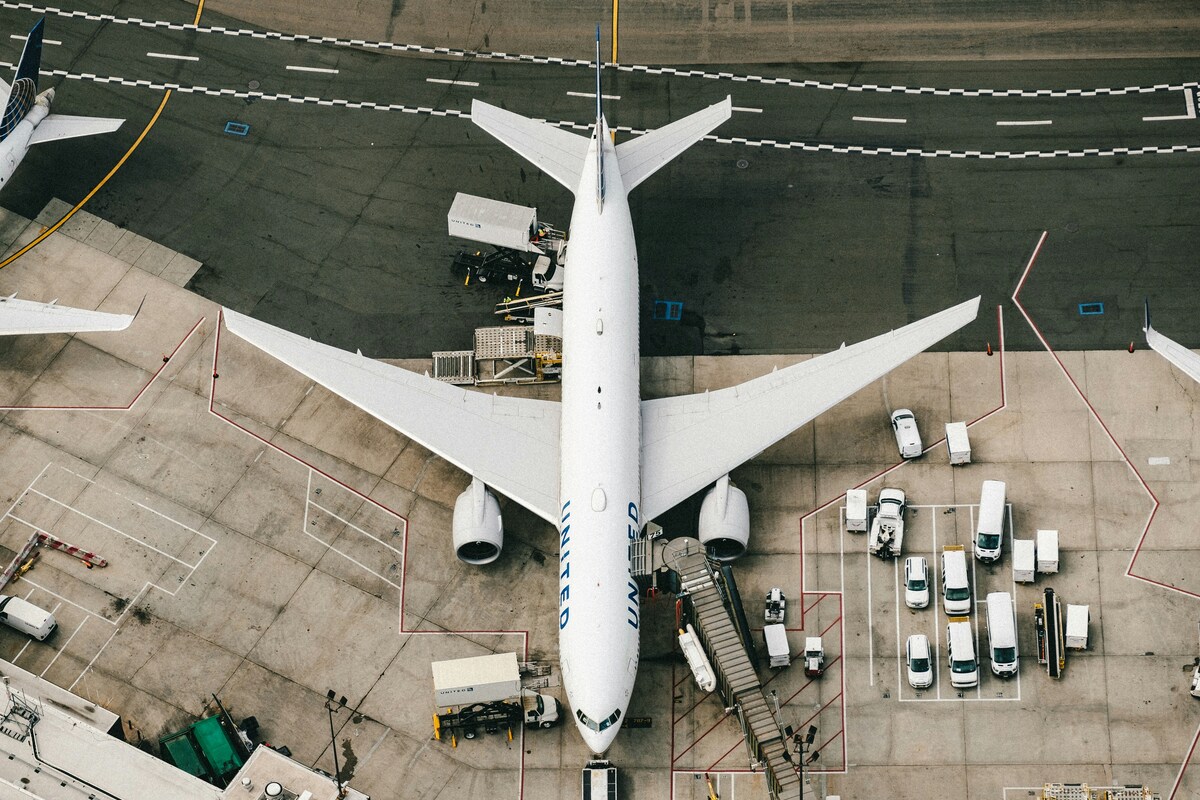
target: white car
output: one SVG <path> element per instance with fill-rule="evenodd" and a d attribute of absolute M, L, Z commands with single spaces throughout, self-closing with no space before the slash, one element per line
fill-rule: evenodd
<path fill-rule="evenodd" d="M 899 409 L 891 414 L 891 422 L 900 454 L 903 458 L 908 459 L 919 457 L 923 451 L 923 447 L 914 414 L 910 409 Z"/>
<path fill-rule="evenodd" d="M 929 643 L 927 636 L 923 634 L 915 634 L 909 636 L 906 643 L 906 654 L 908 681 L 913 688 L 920 689 L 929 688 L 933 682 L 933 675 L 932 662 Z"/>
<path fill-rule="evenodd" d="M 904 568 L 905 596 L 905 602 L 908 607 L 915 609 L 920 609 L 928 606 L 930 598 L 927 561 L 923 556 L 910 556 L 905 559 Z"/>

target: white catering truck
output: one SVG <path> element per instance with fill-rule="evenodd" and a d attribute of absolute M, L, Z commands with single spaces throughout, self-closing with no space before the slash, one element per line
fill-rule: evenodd
<path fill-rule="evenodd" d="M 530 726 L 548 728 L 558 723 L 562 717 L 561 703 L 552 696 L 523 688 L 519 665 L 515 653 L 501 653 L 432 663 L 435 703 L 440 711 L 435 716 L 435 737 L 439 739 L 442 730 L 461 731 L 464 738 L 473 739 L 481 727 L 486 732 L 494 732 L 503 727 L 511 727 L 519 720 Z"/>

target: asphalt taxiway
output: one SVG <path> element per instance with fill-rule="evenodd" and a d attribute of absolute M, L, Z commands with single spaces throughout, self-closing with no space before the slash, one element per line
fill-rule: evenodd
<path fill-rule="evenodd" d="M 745 66 L 653 67 L 628 61 L 606 78 L 607 114 L 630 135 L 732 94 L 739 110 L 713 141 L 694 148 L 631 197 L 643 264 L 644 354 L 818 352 L 840 345 L 848 318 L 865 337 L 979 293 L 991 304 L 1009 295 L 1037 232 L 1049 229 L 1042 274 L 1027 289 L 1055 346 L 1067 349 L 1122 348 L 1139 333 L 1141 298 L 1149 296 L 1174 338 L 1200 344 L 1188 298 L 1169 288 L 1189 284 L 1197 236 L 1194 60 L 1156 60 Z M 123 167 L 88 204 L 96 212 L 204 263 L 191 288 L 216 301 L 326 342 L 383 357 L 416 357 L 468 345 L 473 328 L 489 322 L 496 292 L 464 289 L 449 265 L 456 250 L 472 245 L 447 238 L 444 216 L 457 190 L 535 206 L 551 223 L 567 224 L 571 196 L 473 126 L 465 116 L 474 97 L 585 129 L 590 105 L 591 72 L 566 56 L 503 57 L 322 41 L 208 15 L 199 29 L 161 3 L 99 19 L 51 14 L 49 26 L 63 44 L 46 47 L 62 110 L 128 116 L 121 133 L 33 150 L 5 194 L 11 208 L 32 217 L 53 197 L 80 199 L 124 153 L 170 88 L 161 118 Z M 988 332 L 974 325 L 946 342 L 947 349 L 984 349 Z M 22 32 L 35 16 L 0 3 L 0 26 Z M 684 304 L 679 323 L 651 319 L 655 299 Z M 1017 331 L 1012 348 L 1035 348 L 1036 341 Z M 227 132 L 230 121 L 246 127 L 244 136 Z"/>

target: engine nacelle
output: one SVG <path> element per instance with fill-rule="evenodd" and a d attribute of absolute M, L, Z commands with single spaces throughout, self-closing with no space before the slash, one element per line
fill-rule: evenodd
<path fill-rule="evenodd" d="M 698 526 L 699 539 L 707 547 L 714 558 L 723 561 L 731 561 L 742 555 L 747 548 L 750 526 L 748 502 L 745 493 L 730 482 L 729 475 L 724 475 L 707 493 L 702 501 Z"/>
<path fill-rule="evenodd" d="M 478 479 L 473 479 L 471 485 L 457 497 L 453 513 L 452 536 L 456 555 L 463 562 L 474 565 L 483 565 L 493 562 L 499 557 L 503 543 L 503 529 L 501 513 L 497 497 Z"/>

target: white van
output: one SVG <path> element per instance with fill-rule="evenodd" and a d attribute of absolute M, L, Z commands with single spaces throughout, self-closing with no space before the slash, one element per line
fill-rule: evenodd
<path fill-rule="evenodd" d="M 944 609 L 947 615 L 958 615 L 969 614 L 971 610 L 971 594 L 967 574 L 967 565 L 963 545 L 943 546 L 941 580 Z"/>
<path fill-rule="evenodd" d="M 1018 653 L 1016 631 L 1015 612 L 1012 598 L 1007 592 L 994 592 L 986 595 L 986 614 L 990 651 L 991 669 L 994 674 L 1001 677 L 1009 677 L 1016 674 L 1018 667 Z"/>
<path fill-rule="evenodd" d="M 45 610 L 18 597 L 0 595 L 0 621 L 18 631 L 41 641 L 46 639 L 57 629 L 57 624 L 51 612 Z"/>
<path fill-rule="evenodd" d="M 1003 481 L 985 480 L 982 485 L 981 498 L 978 513 L 974 552 L 976 558 L 984 562 L 994 562 L 1000 559 L 1002 547 L 1006 502 L 1006 485 Z"/>
<path fill-rule="evenodd" d="M 952 617 L 947 627 L 948 659 L 951 671 L 952 685 L 956 688 L 970 688 L 978 685 L 979 677 L 971 625 L 966 618 Z"/>

